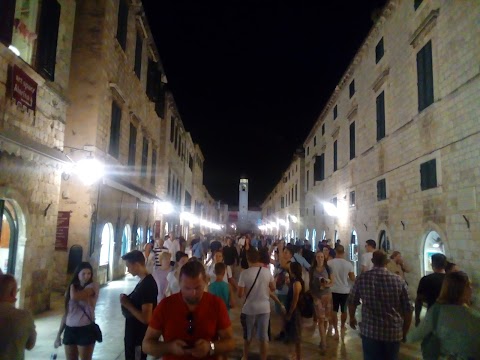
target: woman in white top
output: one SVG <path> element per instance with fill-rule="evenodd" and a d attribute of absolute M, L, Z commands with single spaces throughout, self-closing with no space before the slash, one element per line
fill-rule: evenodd
<path fill-rule="evenodd" d="M 207 274 L 209 277 L 210 284 L 211 283 L 216 281 L 216 277 L 214 269 L 216 263 L 223 263 L 223 255 L 222 250 L 217 250 L 214 255 L 212 263 L 208 266 L 207 270 Z M 232 271 L 230 266 L 226 266 L 226 269 L 225 274 L 223 280 L 225 282 L 228 284 L 232 280 Z"/>
<path fill-rule="evenodd" d="M 188 260 L 188 255 L 180 251 L 177 251 L 175 258 L 176 261 L 174 269 L 167 275 L 168 287 L 166 292 L 168 296 L 181 292 L 180 291 L 179 277 L 181 268 Z"/>
<path fill-rule="evenodd" d="M 99 293 L 99 284 L 93 281 L 93 269 L 89 262 L 82 262 L 75 271 L 65 295 L 65 314 L 62 318 L 60 328 L 54 344 L 55 348 L 58 348 L 62 342 L 61 336 L 64 331 L 63 343 L 65 347 L 66 360 L 91 360 L 96 340 L 95 322 L 95 307 Z"/>

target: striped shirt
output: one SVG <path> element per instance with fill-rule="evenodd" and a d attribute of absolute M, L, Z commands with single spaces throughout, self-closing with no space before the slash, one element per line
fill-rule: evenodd
<path fill-rule="evenodd" d="M 389 272 L 385 267 L 374 267 L 372 270 L 362 273 L 357 279 L 350 294 L 349 303 L 359 306 L 361 298 L 362 308 L 362 320 L 359 324 L 361 335 L 376 340 L 394 342 L 401 341 L 403 337 L 403 314 L 414 310 L 408 296 L 407 287 L 406 282 L 398 276 Z"/>
<path fill-rule="evenodd" d="M 169 252 L 169 250 L 167 248 L 163 247 L 162 248 L 155 246 L 152 250 L 152 251 L 154 255 L 154 263 L 155 267 L 157 267 L 161 266 L 159 257 L 161 252 Z"/>

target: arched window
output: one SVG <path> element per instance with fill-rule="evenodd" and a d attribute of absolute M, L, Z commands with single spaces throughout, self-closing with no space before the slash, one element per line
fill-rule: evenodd
<path fill-rule="evenodd" d="M 310 233 L 308 228 L 307 227 L 305 234 L 305 239 L 310 240 L 309 238 L 310 234 L 309 236 Z"/>
<path fill-rule="evenodd" d="M 443 242 L 439 234 L 435 231 L 430 231 L 427 235 L 425 240 L 424 249 L 424 264 L 423 271 L 425 276 L 433 272 L 431 264 L 431 259 L 432 255 L 436 253 L 440 253 L 445 254 L 445 250 Z"/>
<path fill-rule="evenodd" d="M 131 229 L 130 225 L 126 224 L 122 235 L 122 243 L 121 254 L 122 256 L 129 252 L 130 251 L 131 239 Z"/>
<path fill-rule="evenodd" d="M 386 230 L 382 230 L 379 235 L 379 248 L 387 253 L 389 253 L 390 249 L 390 242 L 386 234 Z"/>
<path fill-rule="evenodd" d="M 316 245 L 316 229 L 313 229 L 312 234 L 312 243 L 313 251 L 315 251 Z"/>
<path fill-rule="evenodd" d="M 109 262 L 110 248 L 114 240 L 114 236 L 113 227 L 111 223 L 106 223 L 108 224 L 105 224 L 102 231 L 101 242 L 101 246 L 99 264 L 100 266 L 107 265 Z"/>

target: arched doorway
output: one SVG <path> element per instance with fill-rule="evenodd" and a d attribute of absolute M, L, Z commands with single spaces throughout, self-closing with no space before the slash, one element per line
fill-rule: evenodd
<path fill-rule="evenodd" d="M 113 259 L 114 255 L 114 229 L 112 223 L 108 223 L 104 225 L 102 230 L 100 255 L 99 266 L 107 266 L 107 281 L 111 281 L 113 278 L 113 267 L 114 263 Z"/>
<path fill-rule="evenodd" d="M 307 228 L 305 232 L 305 239 L 309 240 L 311 238 L 309 238 L 310 236 L 310 232 L 308 228 Z"/>
<path fill-rule="evenodd" d="M 423 255 L 423 275 L 427 275 L 432 273 L 433 271 L 431 264 L 431 258 L 433 254 L 440 253 L 445 255 L 445 247 L 443 242 L 439 234 L 435 231 L 430 231 L 427 235 L 425 239 Z"/>
<path fill-rule="evenodd" d="M 142 250 L 141 247 L 143 236 L 143 231 L 142 227 L 138 227 L 136 232 L 135 245 L 136 249 L 141 250 Z"/>
<path fill-rule="evenodd" d="M 122 256 L 129 252 L 130 252 L 131 238 L 131 228 L 129 224 L 126 224 L 123 231 L 122 238 L 122 243 L 121 254 Z"/>
<path fill-rule="evenodd" d="M 334 247 L 338 239 L 338 230 L 335 230 L 334 233 L 333 247 Z"/>
<path fill-rule="evenodd" d="M 15 271 L 17 255 L 18 241 L 18 223 L 16 213 L 13 205 L 9 201 L 0 199 L 0 216 L 1 220 L 0 231 L 0 269 L 4 273 L 9 273 L 15 276 Z"/>
<path fill-rule="evenodd" d="M 390 251 L 391 247 L 390 242 L 387 235 L 385 230 L 381 230 L 379 236 L 378 241 L 379 245 L 379 249 L 383 250 L 384 251 L 388 254 Z"/>
<path fill-rule="evenodd" d="M 316 229 L 313 229 L 312 234 L 312 251 L 315 251 L 316 247 Z"/>
<path fill-rule="evenodd" d="M 349 247 L 349 255 L 350 261 L 354 262 L 353 263 L 355 276 L 357 276 L 358 272 L 358 238 L 357 234 L 355 230 L 352 230 L 350 242 Z"/>

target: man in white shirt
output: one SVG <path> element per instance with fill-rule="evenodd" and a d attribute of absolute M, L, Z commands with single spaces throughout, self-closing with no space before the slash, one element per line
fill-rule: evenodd
<path fill-rule="evenodd" d="M 354 269 L 352 263 L 346 260 L 345 259 L 345 251 L 343 246 L 338 244 L 335 249 L 336 251 L 336 258 L 329 260 L 328 265 L 330 268 L 330 274 L 334 276 L 335 281 L 331 288 L 332 293 L 333 307 L 331 322 L 333 323 L 334 335 L 334 339 L 339 339 L 337 314 L 340 308 L 341 312 L 341 330 L 343 335 L 346 328 L 345 325 L 347 317 L 347 301 L 351 287 L 350 282 L 355 281 Z"/>
<path fill-rule="evenodd" d="M 373 267 L 372 259 L 373 253 L 376 249 L 376 243 L 374 240 L 370 239 L 368 240 L 367 240 L 365 245 L 366 253 L 362 255 L 361 268 L 361 273 L 371 270 Z"/>
<path fill-rule="evenodd" d="M 260 262 L 260 256 L 258 250 L 252 246 L 247 252 L 247 260 L 250 267 L 241 272 L 238 284 L 238 295 L 240 298 L 248 295 L 242 308 L 241 321 L 243 332 L 244 343 L 243 354 L 243 359 L 248 359 L 249 348 L 253 333 L 254 328 L 256 328 L 256 334 L 260 344 L 260 360 L 267 360 L 268 344 L 269 339 L 268 331 L 270 316 L 270 291 L 275 291 L 275 286 L 273 277 L 269 269 L 265 267 Z"/>

